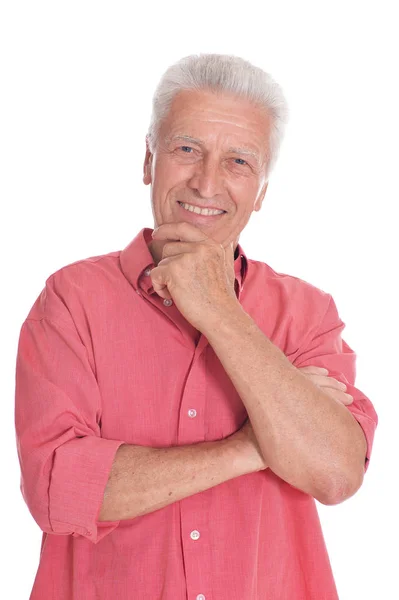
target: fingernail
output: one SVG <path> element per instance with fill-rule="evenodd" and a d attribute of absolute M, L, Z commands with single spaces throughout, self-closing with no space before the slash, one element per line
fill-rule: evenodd
<path fill-rule="evenodd" d="M 154 236 L 154 235 L 158 230 L 158 228 L 155 228 L 152 233 L 151 235 Z"/>

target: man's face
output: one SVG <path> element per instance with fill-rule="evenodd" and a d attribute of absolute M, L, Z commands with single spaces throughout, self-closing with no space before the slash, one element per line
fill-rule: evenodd
<path fill-rule="evenodd" d="M 260 209 L 268 185 L 265 176 L 271 116 L 248 101 L 224 94 L 219 95 L 206 91 L 184 90 L 176 95 L 168 114 L 161 124 L 157 145 L 152 155 L 147 147 L 144 165 L 144 184 L 151 184 L 151 198 L 155 227 L 165 223 L 186 221 L 195 225 L 207 235 L 225 246 L 233 241 L 236 248 L 240 233 L 246 225 L 252 212 Z M 187 203 L 199 207 L 216 208 L 227 212 L 216 216 L 205 216 L 185 210 L 178 202 Z"/>

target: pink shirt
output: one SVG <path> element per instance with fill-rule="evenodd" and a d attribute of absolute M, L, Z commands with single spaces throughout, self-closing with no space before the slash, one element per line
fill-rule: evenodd
<path fill-rule="evenodd" d="M 17 357 L 15 414 L 18 452 L 21 469 L 21 491 L 31 514 L 43 532 L 39 565 L 29 600 L 334 600 L 337 594 L 314 498 L 286 483 L 269 469 L 235 478 L 146 515 L 128 520 L 100 522 L 98 517 L 115 453 L 122 443 L 154 447 L 167 447 L 219 440 L 239 429 L 247 417 L 246 409 L 206 337 L 192 327 L 173 304 L 153 293 L 149 271 L 154 265 L 148 246 L 152 230 L 144 227 L 124 250 L 71 263 L 50 276 L 21 328 Z M 331 295 L 298 278 L 277 272 L 263 262 L 248 259 L 239 244 L 235 256 L 236 293 L 240 303 L 269 339 L 282 350 L 295 366 L 315 365 L 328 368 L 329 375 L 345 383 L 356 400 L 348 408 L 362 427 L 367 441 L 367 468 L 378 418 L 368 397 L 354 386 L 356 355 L 340 336 L 344 326 Z"/>

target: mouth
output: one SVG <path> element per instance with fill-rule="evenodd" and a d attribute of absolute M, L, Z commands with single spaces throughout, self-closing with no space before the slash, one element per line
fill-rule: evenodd
<path fill-rule="evenodd" d="M 223 216 L 227 211 L 220 209 L 202 209 L 199 207 L 178 201 L 177 202 L 183 212 L 184 211 L 187 215 L 187 216 L 196 220 L 198 219 L 202 221 L 209 220 L 214 220 L 219 218 Z"/>

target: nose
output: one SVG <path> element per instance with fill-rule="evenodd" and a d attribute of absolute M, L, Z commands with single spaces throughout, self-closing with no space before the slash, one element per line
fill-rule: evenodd
<path fill-rule="evenodd" d="M 218 161 L 208 156 L 195 164 L 195 171 L 189 180 L 188 185 L 191 189 L 196 190 L 201 197 L 206 198 L 211 198 L 223 192 L 223 180 Z"/>

